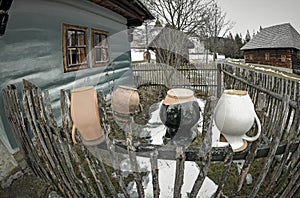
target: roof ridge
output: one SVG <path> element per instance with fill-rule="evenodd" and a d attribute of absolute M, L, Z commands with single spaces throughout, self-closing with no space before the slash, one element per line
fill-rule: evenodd
<path fill-rule="evenodd" d="M 280 24 L 264 28 L 259 32 L 247 43 L 240 49 L 242 50 L 254 49 L 269 48 L 293 48 L 300 49 L 300 35 L 294 27 L 289 23 L 282 23 L 284 24 Z"/>

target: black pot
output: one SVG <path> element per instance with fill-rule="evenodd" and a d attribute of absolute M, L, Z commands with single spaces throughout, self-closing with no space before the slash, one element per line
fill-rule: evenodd
<path fill-rule="evenodd" d="M 198 104 L 197 101 L 192 101 L 188 102 L 170 105 L 162 104 L 161 108 L 160 109 L 160 118 L 162 122 L 167 128 L 165 136 L 167 138 L 173 138 L 176 134 L 178 132 L 182 133 L 179 135 L 183 136 L 187 137 L 187 136 L 191 135 L 191 129 L 198 121 L 200 117 L 200 109 Z"/>

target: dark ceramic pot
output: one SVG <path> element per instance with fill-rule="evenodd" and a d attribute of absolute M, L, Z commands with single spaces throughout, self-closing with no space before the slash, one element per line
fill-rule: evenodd
<path fill-rule="evenodd" d="M 178 136 L 184 138 L 192 136 L 191 129 L 198 121 L 200 117 L 200 111 L 198 103 L 193 95 L 193 91 L 186 89 L 175 89 L 168 91 L 168 94 L 165 99 L 160 109 L 160 118 L 162 122 L 167 128 L 165 138 L 170 139 L 174 138 L 178 132 Z M 174 101 L 174 96 L 176 98 Z"/>

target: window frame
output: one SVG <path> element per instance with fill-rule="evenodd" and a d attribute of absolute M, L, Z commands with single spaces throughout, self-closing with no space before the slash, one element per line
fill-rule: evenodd
<path fill-rule="evenodd" d="M 249 54 L 249 60 L 253 61 L 253 54 Z"/>
<path fill-rule="evenodd" d="M 95 67 L 105 66 L 109 65 L 110 59 L 110 47 L 108 38 L 109 32 L 106 31 L 93 28 L 91 28 L 91 38 L 92 56 L 92 66 Z M 107 60 L 103 61 L 96 61 L 96 48 L 101 49 L 106 49 L 107 56 Z M 95 34 L 105 35 L 106 39 L 107 46 L 95 46 Z"/>
<path fill-rule="evenodd" d="M 68 24 L 63 24 L 63 37 L 62 41 L 63 47 L 63 56 L 64 68 L 64 72 L 76 71 L 79 70 L 88 68 L 89 62 L 89 52 L 88 33 L 88 27 L 81 26 Z M 70 48 L 82 49 L 83 47 L 85 58 L 82 60 L 86 60 L 85 61 L 78 64 L 76 64 L 70 65 L 68 59 L 69 59 L 69 55 L 68 50 Z M 84 33 L 84 37 L 83 42 L 84 40 L 84 45 L 82 45 L 68 46 L 68 31 L 70 30 L 79 31 L 83 31 Z"/>
<path fill-rule="evenodd" d="M 297 59 L 300 59 L 300 50 L 297 50 L 296 55 Z"/>
<path fill-rule="evenodd" d="M 267 52 L 265 54 L 265 59 L 266 61 L 270 61 L 270 54 L 271 53 Z"/>
<path fill-rule="evenodd" d="M 281 62 L 285 63 L 286 61 L 287 63 L 286 59 L 286 55 L 281 55 Z"/>

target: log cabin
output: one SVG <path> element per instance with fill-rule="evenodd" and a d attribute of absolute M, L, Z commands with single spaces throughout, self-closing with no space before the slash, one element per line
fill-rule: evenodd
<path fill-rule="evenodd" d="M 41 88 L 49 90 L 52 104 L 59 106 L 60 89 L 74 89 L 79 87 L 92 85 L 97 89 L 109 94 L 114 83 L 123 84 L 132 79 L 130 47 L 130 38 L 131 28 L 141 25 L 146 20 L 154 18 L 141 1 L 121 0 L 100 1 L 96 0 L 42 0 L 1 0 L 0 5 L 1 22 L 0 31 L 0 66 L 1 70 L 0 75 L 1 80 L 0 85 L 1 90 L 10 84 L 16 84 L 20 93 L 22 89 L 22 78 L 32 82 Z M 0 138 L 8 147 L 15 148 L 16 144 L 10 130 L 5 114 L 2 95 L 0 101 Z"/>
<path fill-rule="evenodd" d="M 268 65 L 292 69 L 294 73 L 300 74 L 300 35 L 290 23 L 282 24 L 264 28 L 259 32 L 247 43 L 240 49 L 244 52 L 244 58 L 246 63 L 250 63 Z"/>

